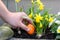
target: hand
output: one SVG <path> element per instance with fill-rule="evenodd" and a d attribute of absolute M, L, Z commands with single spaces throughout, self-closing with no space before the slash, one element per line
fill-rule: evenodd
<path fill-rule="evenodd" d="M 26 24 L 25 26 L 22 22 L 22 20 L 25 19 L 31 23 L 32 22 L 24 12 L 13 13 L 8 10 L 1 0 L 0 1 L 0 17 L 6 21 L 8 23 L 13 26 L 15 27 L 13 28 L 17 27 L 15 28 L 21 28 L 27 31 L 28 31 L 28 27 L 27 29 Z M 24 18 L 24 17 L 25 17 L 26 18 Z"/>
<path fill-rule="evenodd" d="M 6 19 L 5 17 L 5 21 L 11 25 L 15 28 L 21 28 L 27 31 L 29 31 L 29 30 L 26 25 L 22 23 L 23 19 L 27 19 L 26 20 L 30 22 L 28 23 L 32 23 L 32 20 L 23 12 L 18 12 L 14 13 L 10 13 L 7 17 Z"/>

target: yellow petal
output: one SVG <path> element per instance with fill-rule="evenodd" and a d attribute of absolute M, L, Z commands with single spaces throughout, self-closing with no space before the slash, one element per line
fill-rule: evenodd
<path fill-rule="evenodd" d="M 34 1 L 35 0 L 31 0 L 32 4 Z"/>
<path fill-rule="evenodd" d="M 40 0 L 37 0 L 37 2 L 40 2 Z"/>
<path fill-rule="evenodd" d="M 36 23 L 39 23 L 41 21 L 38 19 L 36 19 Z"/>
<path fill-rule="evenodd" d="M 29 16 L 31 19 L 33 15 L 32 14 L 31 12 L 29 15 Z"/>
<path fill-rule="evenodd" d="M 40 0 L 37 0 L 37 3 L 40 4 Z"/>
<path fill-rule="evenodd" d="M 37 18 L 38 15 L 39 14 L 35 14 Z"/>
<path fill-rule="evenodd" d="M 40 10 L 43 10 L 44 9 L 44 5 L 41 4 L 39 7 Z"/>
<path fill-rule="evenodd" d="M 43 26 L 41 22 L 40 24 L 40 28 L 44 27 Z"/>
<path fill-rule="evenodd" d="M 16 3 L 18 3 L 22 0 L 15 0 Z"/>
<path fill-rule="evenodd" d="M 57 29 L 57 33 L 60 33 L 60 29 Z"/>
<path fill-rule="evenodd" d="M 43 17 L 41 15 L 40 20 L 43 20 Z"/>
<path fill-rule="evenodd" d="M 53 18 L 51 16 L 49 19 L 49 22 L 53 22 Z"/>

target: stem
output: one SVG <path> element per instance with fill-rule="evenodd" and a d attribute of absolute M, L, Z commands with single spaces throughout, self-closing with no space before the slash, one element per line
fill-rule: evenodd
<path fill-rule="evenodd" d="M 8 7 L 8 0 L 7 1 L 7 9 Z"/>
<path fill-rule="evenodd" d="M 18 12 L 18 3 L 15 2 L 16 12 Z"/>

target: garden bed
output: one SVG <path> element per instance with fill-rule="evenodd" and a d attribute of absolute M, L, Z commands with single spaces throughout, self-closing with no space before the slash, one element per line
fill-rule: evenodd
<path fill-rule="evenodd" d="M 20 28 L 21 34 L 19 34 L 17 29 L 13 29 L 11 30 L 15 33 L 14 34 L 12 38 L 16 38 L 21 39 L 19 38 L 24 39 L 55 39 L 56 38 L 56 34 L 55 33 L 51 33 L 50 28 L 47 28 L 45 34 L 44 33 L 41 37 L 37 38 L 39 37 L 37 35 L 35 30 L 35 33 L 32 35 L 30 35 L 25 31 L 21 29 Z M 2 26 L 6 27 L 4 26 L 8 27 L 12 27 L 8 24 L 4 23 Z"/>
<path fill-rule="evenodd" d="M 36 32 L 32 35 L 27 34 L 26 31 L 25 31 L 21 29 L 20 28 L 21 34 L 18 34 L 18 31 L 16 29 L 12 29 L 14 32 L 14 36 L 12 37 L 17 38 L 19 38 L 30 39 L 55 39 L 56 35 L 55 34 L 50 32 L 51 31 L 46 31 L 46 33 L 44 34 L 39 38 L 36 36 Z M 47 30 L 48 30 L 48 29 L 47 28 Z"/>

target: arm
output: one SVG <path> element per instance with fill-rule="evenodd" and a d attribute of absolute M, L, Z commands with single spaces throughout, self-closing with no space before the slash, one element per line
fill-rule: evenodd
<path fill-rule="evenodd" d="M 6 7 L 1 0 L 0 1 L 0 16 L 4 18 L 5 17 L 9 14 L 9 12 Z"/>
<path fill-rule="evenodd" d="M 22 20 L 25 19 L 30 23 L 32 23 L 31 19 L 29 19 L 27 15 L 23 12 L 12 12 L 8 11 L 8 10 L 1 0 L 0 1 L 0 17 L 5 20 L 5 21 L 11 25 L 15 28 L 16 27 L 17 28 L 21 28 L 27 31 L 29 31 L 29 30 L 26 25 L 25 26 L 22 22 Z M 25 17 L 26 18 L 24 18 L 24 17 Z"/>

